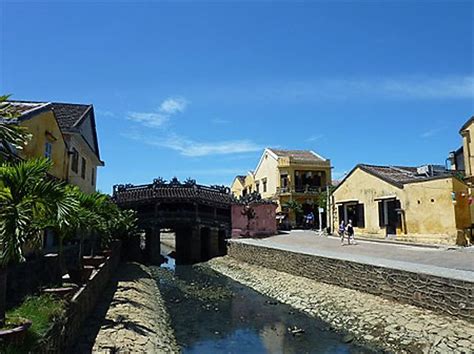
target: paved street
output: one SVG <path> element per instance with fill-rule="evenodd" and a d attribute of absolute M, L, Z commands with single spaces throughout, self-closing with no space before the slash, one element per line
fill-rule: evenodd
<path fill-rule="evenodd" d="M 236 241 L 302 253 L 352 261 L 423 273 L 469 281 L 474 281 L 474 248 L 446 248 L 434 248 L 404 245 L 365 241 L 359 240 L 356 245 L 347 245 L 341 246 L 339 238 L 334 237 L 318 236 L 312 231 L 296 231 L 263 239 L 243 239 Z"/>

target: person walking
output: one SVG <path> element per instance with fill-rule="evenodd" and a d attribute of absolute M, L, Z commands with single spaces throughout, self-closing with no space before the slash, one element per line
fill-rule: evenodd
<path fill-rule="evenodd" d="M 345 224 L 344 220 L 342 220 L 339 226 L 339 228 L 338 232 L 341 239 L 341 245 L 345 244 L 344 243 L 344 236 L 346 231 Z"/>
<path fill-rule="evenodd" d="M 311 210 L 310 212 L 307 216 L 307 218 L 306 220 L 308 229 L 313 229 L 314 221 L 315 217 L 313 212 Z"/>
<path fill-rule="evenodd" d="M 353 244 L 358 244 L 355 242 L 354 233 L 354 229 L 352 224 L 352 220 L 349 220 L 348 223 L 347 228 L 348 242 L 349 246 L 351 243 L 351 239 L 353 242 Z"/>

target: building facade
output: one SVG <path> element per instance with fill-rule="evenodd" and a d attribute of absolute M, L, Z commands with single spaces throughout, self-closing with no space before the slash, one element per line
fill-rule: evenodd
<path fill-rule="evenodd" d="M 66 180 L 70 183 L 78 186 L 83 191 L 90 194 L 96 190 L 97 172 L 98 167 L 105 166 L 100 157 L 93 105 L 62 103 L 52 103 L 52 109 L 57 120 L 65 141 L 68 148 L 68 170 Z"/>
<path fill-rule="evenodd" d="M 31 138 L 25 147 L 21 150 L 15 151 L 21 159 L 46 157 L 51 159 L 53 165 L 50 174 L 61 180 L 66 180 L 67 176 L 67 147 L 58 123 L 51 107 L 51 103 L 25 102 L 9 102 L 11 110 L 15 112 L 17 117 L 10 120 L 13 124 L 17 124 L 26 128 L 31 135 Z"/>
<path fill-rule="evenodd" d="M 53 164 L 50 174 L 57 178 L 77 186 L 86 193 L 91 193 L 96 190 L 97 168 L 104 165 L 100 158 L 93 106 L 89 105 L 43 102 L 9 101 L 10 110 L 15 111 L 17 117 L 9 120 L 14 124 L 18 124 L 26 128 L 31 135 L 31 139 L 25 147 L 17 152 L 18 156 L 25 159 L 44 157 L 50 158 Z"/>
<path fill-rule="evenodd" d="M 356 166 L 332 193 L 333 217 L 334 222 L 333 229 L 337 231 L 339 223 L 343 220 L 347 223 L 351 219 L 357 233 L 380 238 L 393 237 L 399 240 L 427 243 L 463 244 L 465 230 L 470 227 L 469 201 L 467 185 L 460 179 L 440 167 L 430 165 L 421 167 L 377 166 L 360 164 Z"/>
<path fill-rule="evenodd" d="M 317 216 L 317 209 L 321 193 L 325 191 L 331 183 L 331 165 L 330 160 L 323 157 L 312 151 L 306 150 L 287 150 L 266 148 L 263 153 L 255 170 L 246 176 L 237 176 L 234 180 L 231 189 L 234 195 L 238 197 L 254 192 L 259 193 L 263 198 L 271 200 L 278 204 L 277 212 L 286 213 L 293 224 L 299 221 L 293 212 L 285 208 L 285 204 L 290 201 L 295 201 L 301 204 L 303 215 L 313 211 Z"/>

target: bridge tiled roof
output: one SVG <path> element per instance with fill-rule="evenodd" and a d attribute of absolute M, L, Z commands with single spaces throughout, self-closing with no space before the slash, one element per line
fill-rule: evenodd
<path fill-rule="evenodd" d="M 214 187 L 210 187 L 194 184 L 180 184 L 176 185 L 170 184 L 149 184 L 147 185 L 134 186 L 132 185 L 123 185 L 115 186 L 113 197 L 119 205 L 124 205 L 150 201 L 187 202 L 197 202 L 210 205 L 221 206 L 230 206 L 233 198 L 229 191 L 222 188 Z"/>

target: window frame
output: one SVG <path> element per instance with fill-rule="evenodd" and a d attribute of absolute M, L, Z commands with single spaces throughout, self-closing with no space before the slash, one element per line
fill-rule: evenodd
<path fill-rule="evenodd" d="M 87 163 L 85 158 L 83 156 L 81 159 L 81 178 L 85 179 L 86 177 L 86 171 L 87 167 L 86 163 Z"/>

